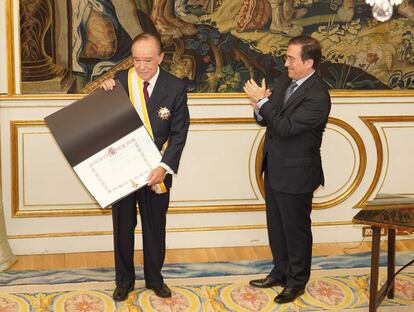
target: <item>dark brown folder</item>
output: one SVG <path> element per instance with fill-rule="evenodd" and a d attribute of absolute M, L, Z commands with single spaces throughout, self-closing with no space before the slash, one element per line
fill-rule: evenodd
<path fill-rule="evenodd" d="M 132 105 L 126 92 L 121 85 L 119 81 L 116 81 L 116 85 L 112 91 L 106 91 L 100 89 L 56 112 L 46 117 L 45 119 L 50 130 L 55 139 L 69 163 L 73 167 L 95 154 L 99 151 L 115 142 L 144 124 L 142 122 Z"/>

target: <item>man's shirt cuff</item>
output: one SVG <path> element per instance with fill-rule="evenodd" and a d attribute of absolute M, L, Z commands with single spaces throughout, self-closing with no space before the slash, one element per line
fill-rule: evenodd
<path fill-rule="evenodd" d="M 262 121 L 263 119 L 263 117 L 259 114 L 259 110 L 257 109 L 254 110 L 257 121 Z"/>
<path fill-rule="evenodd" d="M 165 163 L 161 162 L 160 162 L 159 166 L 160 166 L 166 170 L 167 172 L 168 173 L 172 175 L 174 174 L 173 170 L 167 165 Z"/>
<path fill-rule="evenodd" d="M 266 97 L 264 98 L 263 98 L 257 102 L 256 106 L 259 108 L 255 109 L 255 113 L 257 120 L 258 121 L 262 121 L 263 119 L 264 118 L 260 115 L 259 111 L 262 106 L 267 102 L 270 100 Z"/>
<path fill-rule="evenodd" d="M 257 106 L 259 110 L 260 110 L 263 105 L 270 100 L 266 97 L 261 99 L 257 102 Z"/>

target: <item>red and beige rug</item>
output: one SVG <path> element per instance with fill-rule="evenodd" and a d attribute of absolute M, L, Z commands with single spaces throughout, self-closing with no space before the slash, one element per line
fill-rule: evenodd
<path fill-rule="evenodd" d="M 0 311 L 22 311 L 66 311 L 70 312 L 151 311 L 181 312 L 188 311 L 316 311 L 368 311 L 369 268 L 357 268 L 353 269 L 318 270 L 313 272 L 311 279 L 306 288 L 305 294 L 292 303 L 281 305 L 275 304 L 273 299 L 281 291 L 280 287 L 268 289 L 261 289 L 250 287 L 247 281 L 264 275 L 240 275 L 178 278 L 166 279 L 173 292 L 172 298 L 162 299 L 154 295 L 152 291 L 144 289 L 142 281 L 137 281 L 135 289 L 130 295 L 127 301 L 120 303 L 115 303 L 111 297 L 114 283 L 106 281 L 54 284 L 40 284 L 14 285 L 0 286 Z M 409 268 L 397 276 L 395 287 L 395 298 L 385 300 L 378 311 L 414 311 L 414 269 Z"/>

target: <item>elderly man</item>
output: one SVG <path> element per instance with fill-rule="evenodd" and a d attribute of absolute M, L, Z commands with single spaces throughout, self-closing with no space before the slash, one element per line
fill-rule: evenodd
<path fill-rule="evenodd" d="M 172 174 L 178 170 L 180 158 L 185 144 L 189 125 L 189 113 L 187 104 L 186 83 L 159 68 L 164 56 L 159 38 L 153 34 L 142 33 L 133 40 L 131 48 L 133 67 L 125 71 L 118 72 L 115 77 L 129 94 L 132 103 L 158 148 L 162 153 L 161 163 L 148 175 L 148 185 L 135 192 L 113 205 L 112 210 L 114 234 L 114 245 L 116 276 L 116 288 L 113 294 L 114 301 L 123 301 L 134 288 L 135 279 L 134 258 L 134 230 L 137 223 L 137 202 L 139 209 L 142 228 L 144 263 L 145 286 L 154 291 L 157 296 L 164 298 L 171 297 L 171 290 L 164 282 L 161 272 L 165 256 L 166 216 L 169 204 L 170 195 L 169 190 L 172 183 Z M 110 79 L 103 82 L 102 87 L 107 91 L 112 90 L 115 85 L 115 80 Z"/>

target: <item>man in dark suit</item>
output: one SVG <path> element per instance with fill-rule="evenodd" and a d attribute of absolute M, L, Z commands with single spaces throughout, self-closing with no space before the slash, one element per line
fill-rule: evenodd
<path fill-rule="evenodd" d="M 311 37 L 299 36 L 289 41 L 285 59 L 285 63 L 288 73 L 280 77 L 270 97 L 264 79 L 259 87 L 252 79 L 246 83 L 244 89 L 255 110 L 255 117 L 258 123 L 267 128 L 263 152 L 263 167 L 265 180 L 265 197 L 269 242 L 272 252 L 274 267 L 266 278 L 250 281 L 250 285 L 264 288 L 283 285 L 283 291 L 274 299 L 278 303 L 291 302 L 304 293 L 305 287 L 310 277 L 312 250 L 311 214 L 313 193 L 324 181 L 320 150 L 323 134 L 331 107 L 330 96 L 326 85 L 315 71 L 321 58 L 321 50 L 319 42 Z"/>
<path fill-rule="evenodd" d="M 185 144 L 189 125 L 189 113 L 187 103 L 186 84 L 181 80 L 159 68 L 164 56 L 159 38 L 149 33 L 144 33 L 137 36 L 132 42 L 131 51 L 134 66 L 129 70 L 118 72 L 115 77 L 129 94 L 131 101 L 158 148 L 162 153 L 161 163 L 149 174 L 148 185 L 131 194 L 113 205 L 112 210 L 114 234 L 114 246 L 116 277 L 116 287 L 113 294 L 114 301 L 123 301 L 134 288 L 135 279 L 134 258 L 134 232 L 137 222 L 137 203 L 138 203 L 142 227 L 145 285 L 148 289 L 153 289 L 156 295 L 163 298 L 171 297 L 171 291 L 164 282 L 161 272 L 165 256 L 166 216 L 169 204 L 170 195 L 169 190 L 172 183 L 172 174 L 177 172 L 181 155 Z M 110 79 L 103 82 L 102 87 L 106 90 L 112 90 L 116 84 L 114 79 Z"/>

